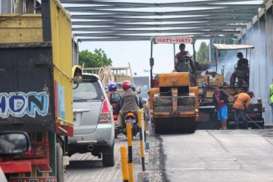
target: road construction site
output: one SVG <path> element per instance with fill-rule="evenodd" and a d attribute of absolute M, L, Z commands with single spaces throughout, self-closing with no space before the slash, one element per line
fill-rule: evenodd
<path fill-rule="evenodd" d="M 16 0 L 12 1 L 0 0 L 0 178 L 1 182 L 160 182 L 273 182 L 273 176 L 273 78 L 273 0 L 184 0 L 173 2 L 166 0 L 153 1 L 133 0 Z M 102 42 L 106 42 L 112 48 L 125 41 L 127 49 L 130 43 L 139 43 L 150 52 L 141 60 L 137 56 L 144 56 L 144 51 L 134 50 L 135 55 L 129 55 L 138 61 L 147 63 L 145 78 L 138 78 L 131 64 L 116 67 L 112 66 L 112 60 L 107 65 L 96 57 L 107 57 L 99 47 L 94 51 L 97 55 L 86 60 L 81 57 L 80 53 L 94 54 L 88 51 L 84 52 L 84 47 L 98 46 Z M 156 49 L 162 44 L 174 49 L 166 64 L 172 65 L 170 70 L 160 72 L 158 67 L 164 67 L 156 55 Z M 203 60 L 198 60 L 200 56 L 196 49 L 203 40 L 207 47 Z M 124 48 L 117 51 L 121 57 L 127 53 Z M 92 63 L 99 61 L 96 68 Z M 120 60 L 113 60 L 114 65 Z M 144 81 L 139 85 L 135 84 Z"/>

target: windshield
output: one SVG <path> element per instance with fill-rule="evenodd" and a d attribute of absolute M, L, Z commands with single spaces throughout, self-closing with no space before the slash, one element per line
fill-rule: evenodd
<path fill-rule="evenodd" d="M 101 99 L 102 95 L 102 92 L 98 83 L 99 82 L 81 82 L 75 90 L 74 88 L 73 99 L 74 101 L 87 100 L 97 100 Z"/>

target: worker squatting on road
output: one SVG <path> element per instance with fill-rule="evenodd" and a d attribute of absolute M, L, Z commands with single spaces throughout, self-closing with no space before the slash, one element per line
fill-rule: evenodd
<path fill-rule="evenodd" d="M 269 87 L 269 103 L 271 107 L 272 113 L 272 123 L 273 121 L 273 80 L 272 78 L 272 82 Z"/>
<path fill-rule="evenodd" d="M 213 101 L 216 108 L 218 121 L 221 123 L 220 129 L 227 129 L 228 110 L 228 97 L 229 97 L 224 91 L 217 87 L 213 95 Z"/>
<path fill-rule="evenodd" d="M 234 102 L 233 106 L 234 112 L 234 118 L 236 126 L 236 128 L 240 128 L 239 127 L 241 123 L 243 128 L 248 128 L 248 121 L 246 113 L 246 111 L 251 101 L 251 100 L 254 96 L 253 92 L 242 92 L 238 94 L 234 97 Z"/>

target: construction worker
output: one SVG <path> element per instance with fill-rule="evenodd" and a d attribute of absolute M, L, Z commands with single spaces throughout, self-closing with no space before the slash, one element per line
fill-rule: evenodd
<path fill-rule="evenodd" d="M 192 72 L 194 71 L 194 67 L 191 57 L 188 52 L 188 51 L 185 50 L 186 47 L 185 44 L 180 44 L 179 47 L 180 51 L 177 55 L 176 53 L 175 59 L 176 57 L 175 62 L 175 71 L 180 72 Z"/>
<path fill-rule="evenodd" d="M 248 107 L 251 101 L 251 100 L 254 96 L 253 92 L 246 92 L 242 91 L 234 97 L 234 102 L 233 106 L 234 112 L 234 117 L 236 128 L 239 128 L 240 124 L 242 125 L 244 129 L 247 129 L 248 127 L 248 121 L 246 113 Z"/>
<path fill-rule="evenodd" d="M 269 92 L 269 98 L 270 96 L 269 101 L 271 107 L 272 113 L 272 120 L 273 118 L 273 79 L 271 85 L 270 83 Z"/>
<path fill-rule="evenodd" d="M 249 82 L 249 71 L 248 60 L 245 58 L 244 57 L 242 52 L 238 52 L 237 54 L 237 58 L 239 59 L 237 63 L 237 66 L 234 71 L 232 75 L 231 74 L 230 85 L 234 87 L 236 87 L 235 86 L 247 88 L 248 90 Z M 237 81 L 237 85 L 235 85 L 236 83 L 236 79 Z"/>
<path fill-rule="evenodd" d="M 217 117 L 221 124 L 220 129 L 227 129 L 228 111 L 228 95 L 222 90 L 218 87 L 217 87 L 214 93 L 213 98 L 214 103 L 216 108 L 217 113 Z"/>
<path fill-rule="evenodd" d="M 185 44 L 180 44 L 179 47 L 180 51 L 175 57 L 175 71 L 178 72 L 189 72 L 190 74 L 190 81 L 192 86 L 195 86 L 196 84 L 196 74 L 195 76 L 196 71 L 195 66 L 190 55 L 189 55 L 188 51 L 185 50 L 186 47 Z"/>
<path fill-rule="evenodd" d="M 239 59 L 237 63 L 237 68 L 239 69 L 243 69 L 247 67 L 248 67 L 248 60 L 245 58 L 244 57 L 242 52 L 238 52 L 237 54 L 237 58 Z"/>

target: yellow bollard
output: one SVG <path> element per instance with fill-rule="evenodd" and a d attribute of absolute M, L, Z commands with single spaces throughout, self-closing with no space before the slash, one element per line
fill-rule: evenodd
<path fill-rule="evenodd" d="M 121 166 L 122 170 L 123 182 L 129 182 L 129 178 L 128 163 L 127 150 L 125 146 L 121 146 L 120 148 L 121 160 Z"/>
<path fill-rule="evenodd" d="M 138 125 L 140 129 L 140 151 L 142 166 L 142 171 L 143 171 L 147 170 L 145 168 L 145 160 L 144 145 L 144 135 L 143 131 L 145 130 L 143 130 L 144 122 L 143 124 L 144 120 L 144 115 L 143 110 L 139 110 L 138 113 Z"/>
<path fill-rule="evenodd" d="M 127 138 L 128 146 L 128 161 L 129 177 L 129 182 L 134 182 L 133 164 L 133 158 L 132 143 L 132 123 L 126 123 Z"/>

